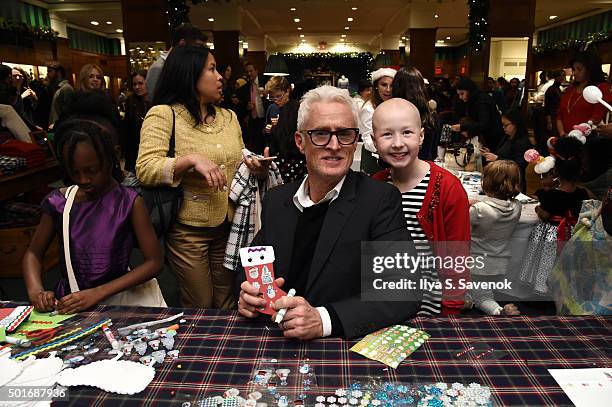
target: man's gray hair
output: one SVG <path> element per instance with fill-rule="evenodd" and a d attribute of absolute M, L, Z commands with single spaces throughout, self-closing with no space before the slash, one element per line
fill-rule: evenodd
<path fill-rule="evenodd" d="M 309 130 L 304 128 L 305 124 L 308 122 L 311 110 L 313 104 L 322 102 L 325 103 L 337 102 L 345 104 L 349 108 L 352 113 L 354 121 L 354 127 L 359 128 L 359 113 L 356 105 L 346 89 L 341 89 L 328 85 L 324 85 L 308 91 L 302 98 L 298 113 L 297 124 L 297 131 Z"/>

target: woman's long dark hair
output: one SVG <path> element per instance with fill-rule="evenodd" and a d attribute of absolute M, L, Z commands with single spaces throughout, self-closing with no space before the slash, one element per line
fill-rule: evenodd
<path fill-rule="evenodd" d="M 481 91 L 477 86 L 474 81 L 469 78 L 461 78 L 458 83 L 456 87 L 457 90 L 465 90 L 469 92 L 469 98 L 467 104 L 471 104 L 476 98 L 476 97 Z"/>
<path fill-rule="evenodd" d="M 397 98 L 402 98 L 409 101 L 415 105 L 419 111 L 423 127 L 433 129 L 435 126 L 435 120 L 429 108 L 427 92 L 422 74 L 416 67 L 403 67 L 398 71 L 393 80 L 392 85 L 392 97 Z"/>
<path fill-rule="evenodd" d="M 378 84 L 380 80 L 385 77 L 382 77 L 373 82 L 373 85 L 372 92 L 369 99 L 373 106 L 375 108 L 384 101 L 382 99 L 378 91 Z"/>
<path fill-rule="evenodd" d="M 197 89 L 197 82 L 203 70 L 206 69 L 206 63 L 210 51 L 207 47 L 186 45 L 179 47 L 173 48 L 166 60 L 155 89 L 153 105 L 163 105 L 182 104 L 189 112 L 194 120 L 196 126 L 204 122 L 207 117 L 202 117 L 200 105 L 200 99 Z M 207 107 L 207 116 L 215 117 L 215 109 L 213 104 L 209 103 Z"/>
<path fill-rule="evenodd" d="M 599 55 L 595 52 L 591 50 L 592 51 L 585 51 L 581 52 L 574 57 L 571 62 L 572 68 L 575 63 L 579 63 L 583 65 L 586 69 L 588 73 L 588 85 L 592 85 L 596 86 L 601 83 L 606 81 L 606 76 L 602 69 L 602 61 Z"/>
<path fill-rule="evenodd" d="M 513 138 L 515 139 L 528 138 L 528 132 L 527 127 L 524 116 L 519 109 L 515 108 L 510 108 L 503 113 L 503 116 L 507 118 L 511 123 L 513 123 L 516 128 L 516 132 Z"/>

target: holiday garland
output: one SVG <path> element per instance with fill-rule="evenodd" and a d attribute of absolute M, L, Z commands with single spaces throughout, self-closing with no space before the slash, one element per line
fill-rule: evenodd
<path fill-rule="evenodd" d="M 607 40 L 612 37 L 612 33 L 604 31 L 600 32 L 594 32 L 587 34 L 583 39 L 567 39 L 548 44 L 535 46 L 533 50 L 534 54 L 540 54 L 548 52 L 554 52 L 566 50 L 571 48 L 586 49 L 593 43 L 601 42 Z"/>
<path fill-rule="evenodd" d="M 481 51 L 487 39 L 488 33 L 488 26 L 489 0 L 468 0 L 468 4 L 469 12 L 468 16 L 469 22 L 469 41 L 475 52 L 477 53 Z"/>
<path fill-rule="evenodd" d="M 5 19 L 4 17 L 0 17 L 0 30 L 14 35 L 17 38 L 31 40 L 46 40 L 53 41 L 57 39 L 59 33 L 48 27 L 35 27 L 19 21 Z"/>
<path fill-rule="evenodd" d="M 289 53 L 281 54 L 288 64 L 293 61 L 300 61 L 302 65 L 306 65 L 310 62 L 317 64 L 322 64 L 333 65 L 337 68 L 351 64 L 351 66 L 357 66 L 358 68 L 360 78 L 368 78 L 374 67 L 374 60 L 372 54 L 368 52 L 355 52 L 335 53 L 327 52 L 325 53 Z"/>

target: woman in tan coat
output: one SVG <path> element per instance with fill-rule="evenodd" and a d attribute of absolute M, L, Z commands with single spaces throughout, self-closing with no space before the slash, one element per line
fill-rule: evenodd
<path fill-rule="evenodd" d="M 215 308 L 232 308 L 235 304 L 232 294 L 233 272 L 223 268 L 224 252 L 229 231 L 228 214 L 228 190 L 235 173 L 243 158 L 241 151 L 244 147 L 239 123 L 234 112 L 214 105 L 221 99 L 222 86 L 221 75 L 217 72 L 215 59 L 206 47 L 185 46 L 174 49 L 169 55 L 159 79 L 153 102 L 155 106 L 149 110 L 143 123 L 136 172 L 139 181 L 146 186 L 183 185 L 184 198 L 175 224 L 166 237 L 166 253 L 169 262 L 179 281 L 182 305 L 186 307 Z M 249 158 L 246 163 L 257 176 L 265 176 L 267 168 L 254 158 Z M 175 128 L 175 157 L 167 157 L 174 122 Z"/>

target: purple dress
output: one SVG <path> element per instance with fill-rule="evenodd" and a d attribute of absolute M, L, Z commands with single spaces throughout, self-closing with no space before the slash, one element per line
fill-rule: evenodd
<path fill-rule="evenodd" d="M 135 190 L 121 185 L 118 185 L 103 196 L 94 201 L 74 202 L 70 214 L 70 244 L 71 260 L 75 276 L 80 289 L 82 290 L 102 285 L 123 275 L 128 271 L 129 259 L 134 243 L 134 234 L 131 222 L 131 213 L 138 194 Z M 58 189 L 46 195 L 41 205 L 43 211 L 52 217 L 59 240 L 60 263 L 62 276 L 55 288 L 55 294 L 58 299 L 70 293 L 70 288 L 67 278 L 65 261 L 63 253 L 62 216 L 66 201 L 65 197 Z"/>

